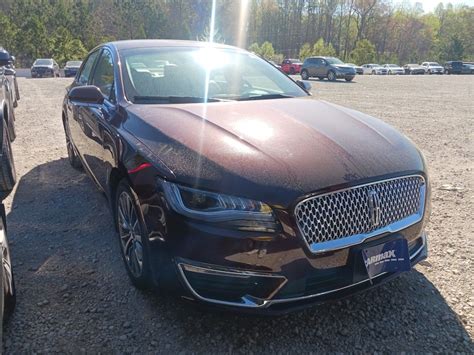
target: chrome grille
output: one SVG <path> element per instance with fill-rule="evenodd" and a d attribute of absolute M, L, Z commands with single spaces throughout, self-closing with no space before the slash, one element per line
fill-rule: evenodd
<path fill-rule="evenodd" d="M 393 179 L 355 187 L 309 198 L 299 203 L 295 209 L 295 216 L 300 230 L 308 245 L 327 242 L 362 234 L 370 233 L 411 216 L 417 214 L 422 210 L 421 201 L 421 190 L 424 185 L 424 179 L 420 176 L 411 176 Z"/>

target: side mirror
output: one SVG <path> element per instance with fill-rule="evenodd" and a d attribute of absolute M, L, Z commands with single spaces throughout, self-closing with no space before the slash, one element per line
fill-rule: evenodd
<path fill-rule="evenodd" d="M 305 90 L 305 91 L 310 92 L 310 91 L 312 87 L 311 83 L 307 82 L 309 81 L 304 81 L 298 80 L 296 82 L 299 86 Z"/>
<path fill-rule="evenodd" d="M 91 85 L 81 86 L 75 87 L 70 90 L 68 94 L 68 99 L 71 101 L 84 104 L 101 104 L 105 101 L 102 93 L 98 87 Z"/>
<path fill-rule="evenodd" d="M 16 60 L 15 56 L 11 56 L 10 58 L 13 64 Z"/>

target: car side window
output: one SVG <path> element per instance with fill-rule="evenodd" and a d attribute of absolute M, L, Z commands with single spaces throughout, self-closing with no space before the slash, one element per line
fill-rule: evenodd
<path fill-rule="evenodd" d="M 78 80 L 79 84 L 83 85 L 87 85 L 88 84 L 92 69 L 96 59 L 99 53 L 99 51 L 94 51 L 96 52 L 91 53 L 87 59 L 86 60 L 83 66 Z"/>
<path fill-rule="evenodd" d="M 113 90 L 114 82 L 114 69 L 112 55 L 108 50 L 104 49 L 101 54 L 96 66 L 92 79 L 91 84 L 97 86 L 101 91 L 105 97 L 110 99 Z"/>

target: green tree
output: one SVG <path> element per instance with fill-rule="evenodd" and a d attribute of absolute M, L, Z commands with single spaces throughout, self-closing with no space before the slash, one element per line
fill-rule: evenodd
<path fill-rule="evenodd" d="M 312 55 L 312 49 L 310 44 L 309 43 L 305 43 L 300 49 L 299 54 L 299 58 L 303 61 Z"/>
<path fill-rule="evenodd" d="M 272 60 L 275 55 L 275 51 L 271 42 L 266 41 L 261 45 L 260 49 L 260 53 L 259 54 L 264 58 L 268 60 Z"/>
<path fill-rule="evenodd" d="M 374 62 L 376 57 L 376 52 L 375 47 L 368 39 L 364 39 L 357 42 L 356 46 L 352 52 L 351 50 L 350 57 L 350 61 L 359 65 Z"/>
<path fill-rule="evenodd" d="M 260 48 L 259 44 L 255 42 L 256 43 L 253 43 L 249 46 L 248 51 L 252 52 L 256 54 L 260 54 Z"/>
<path fill-rule="evenodd" d="M 322 38 L 320 38 L 314 45 L 312 51 L 312 55 L 319 56 L 335 56 L 336 52 L 334 48 L 331 43 L 326 44 Z"/>

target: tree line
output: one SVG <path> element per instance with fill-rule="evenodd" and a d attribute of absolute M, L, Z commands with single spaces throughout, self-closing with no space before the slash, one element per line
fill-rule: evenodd
<path fill-rule="evenodd" d="M 368 62 L 390 62 L 403 64 L 408 62 L 456 60 L 474 60 L 474 42 L 472 28 L 474 21 L 474 7 L 439 4 L 433 13 L 424 13 L 419 3 L 414 6 L 396 5 L 389 0 L 217 0 L 215 8 L 215 29 L 209 28 L 212 5 L 212 0 L 1 0 L 0 5 L 0 44 L 17 57 L 18 66 L 28 66 L 38 57 L 54 57 L 62 66 L 67 60 L 82 59 L 87 52 L 102 42 L 121 39 L 160 38 L 204 40 L 212 36 L 215 41 L 247 48 L 267 58 L 278 62 L 285 57 L 298 57 L 302 59 L 311 55 L 335 55 L 344 60 L 360 64 Z"/>

